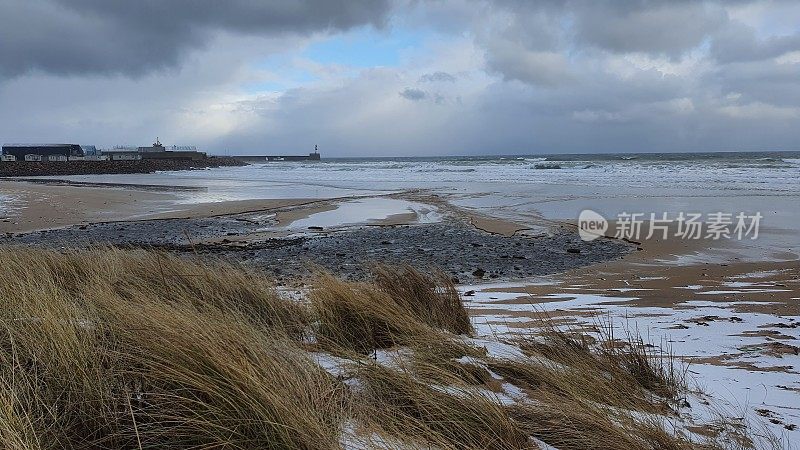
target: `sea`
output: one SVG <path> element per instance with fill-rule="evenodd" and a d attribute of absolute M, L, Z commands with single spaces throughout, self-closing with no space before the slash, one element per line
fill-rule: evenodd
<path fill-rule="evenodd" d="M 74 180 L 90 180 L 98 182 L 135 182 L 170 185 L 205 186 L 214 194 L 229 200 L 261 197 L 265 185 L 316 185 L 334 190 L 371 191 L 442 188 L 488 183 L 500 185 L 515 184 L 531 187 L 538 185 L 563 185 L 583 187 L 639 187 L 653 190 L 683 188 L 694 190 L 716 189 L 727 191 L 781 193 L 800 193 L 800 152 L 709 152 L 705 153 L 658 153 L 519 155 L 487 156 L 344 158 L 326 158 L 317 162 L 272 162 L 239 167 L 183 172 L 165 172 L 149 175 L 98 175 L 65 177 Z"/>
<path fill-rule="evenodd" d="M 520 222 L 575 220 L 583 209 L 590 209 L 612 219 L 624 213 L 661 214 L 697 213 L 760 214 L 765 217 L 760 225 L 780 238 L 761 253 L 779 254 L 783 250 L 788 258 L 800 251 L 800 152 L 700 152 L 696 153 L 642 153 L 413 157 L 325 158 L 317 162 L 276 162 L 201 170 L 129 175 L 99 175 L 60 177 L 76 181 L 194 187 L 174 192 L 177 204 L 242 200 L 264 198 L 322 198 L 382 195 L 403 192 L 438 195 L 457 206 Z"/>

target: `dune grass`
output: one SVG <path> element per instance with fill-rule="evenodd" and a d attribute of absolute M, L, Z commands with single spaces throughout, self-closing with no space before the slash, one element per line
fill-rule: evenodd
<path fill-rule="evenodd" d="M 338 428 L 343 412 L 343 387 L 304 354 L 293 340 L 305 317 L 299 305 L 279 299 L 265 279 L 225 264 L 201 265 L 163 254 L 108 249 L 67 254 L 26 249 L 0 252 L 0 320 L 4 333 L 1 350 L 0 398 L 4 398 L 0 438 L 3 448 L 213 448 L 337 448 Z"/>
<path fill-rule="evenodd" d="M 539 325 L 534 335 L 519 335 L 512 341 L 529 355 L 541 357 L 567 365 L 584 372 L 606 372 L 610 381 L 618 383 L 617 390 L 621 389 L 625 386 L 634 386 L 652 392 L 666 400 L 677 401 L 686 389 L 686 364 L 677 364 L 668 347 L 662 345 L 656 346 L 646 342 L 637 334 L 625 329 L 623 337 L 616 336 L 614 324 L 601 318 L 594 327 L 595 331 L 593 336 L 560 328 L 543 313 L 538 318 Z"/>
<path fill-rule="evenodd" d="M 425 448 L 462 448 L 507 449 L 535 448 L 524 429 L 510 415 L 503 405 L 494 400 L 492 396 L 463 385 L 460 377 L 430 366 L 420 372 L 427 374 L 438 372 L 434 377 L 418 377 L 420 371 L 392 369 L 373 363 L 362 366 L 357 375 L 365 387 L 357 397 L 362 409 L 369 413 L 364 420 L 398 440 L 412 436 L 424 442 Z M 437 384 L 430 384 L 431 378 L 435 379 Z"/>
<path fill-rule="evenodd" d="M 8 247 L 0 253 L 0 447 L 12 449 L 107 448 L 310 448 L 537 448 L 542 441 L 563 449 L 599 448 L 694 449 L 699 443 L 670 425 L 679 419 L 675 404 L 686 387 L 670 356 L 654 354 L 640 339 L 629 336 L 587 342 L 544 321 L 540 332 L 508 342 L 526 356 L 498 357 L 470 336 L 469 316 L 451 282 L 440 275 L 424 275 L 408 267 L 377 267 L 374 283 L 348 283 L 320 273 L 305 302 L 282 299 L 261 273 L 222 262 L 192 260 L 151 251 L 125 251 L 109 248 L 64 252 Z M 322 357 L 348 366 L 334 371 L 320 362 Z M 724 448 L 705 441 L 706 448 Z"/>
<path fill-rule="evenodd" d="M 441 330 L 457 334 L 466 334 L 472 331 L 467 312 L 452 281 L 442 274 L 424 275 L 410 267 L 393 268 L 379 266 L 374 269 L 375 283 L 354 283 L 341 281 L 327 274 L 321 274 L 310 297 L 315 315 L 319 322 L 317 337 L 322 344 L 331 349 L 345 349 L 363 353 L 399 345 L 408 345 L 434 330 Z"/>

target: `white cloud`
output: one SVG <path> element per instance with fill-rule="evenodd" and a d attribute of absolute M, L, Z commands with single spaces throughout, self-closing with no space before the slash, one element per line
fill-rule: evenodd
<path fill-rule="evenodd" d="M 343 61 L 316 61 L 303 52 L 311 43 L 323 43 L 331 37 L 325 32 L 290 33 L 268 38 L 227 29 L 203 36 L 204 45 L 180 53 L 180 63 L 145 72 L 134 78 L 100 72 L 69 75 L 26 74 L 0 83 L 0 140 L 72 141 L 102 145 L 147 143 L 157 135 L 166 143 L 198 145 L 212 151 L 250 152 L 303 150 L 318 142 L 328 155 L 359 155 L 551 152 L 555 151 L 696 150 L 794 148 L 800 140 L 796 125 L 800 106 L 799 49 L 794 48 L 794 36 L 783 24 L 800 21 L 800 10 L 780 4 L 755 1 L 731 6 L 717 2 L 642 2 L 628 12 L 614 3 L 563 1 L 535 2 L 508 0 L 443 0 L 435 3 L 398 0 L 382 36 L 414 36 L 393 65 L 368 68 L 347 65 Z M 602 29 L 632 20 L 615 30 Z M 35 0 L 42 6 L 53 0 Z"/>
<path fill-rule="evenodd" d="M 741 105 L 728 105 L 719 107 L 718 112 L 729 117 L 738 119 L 783 120 L 800 118 L 800 107 L 784 107 L 776 106 L 759 102 L 755 102 Z"/>

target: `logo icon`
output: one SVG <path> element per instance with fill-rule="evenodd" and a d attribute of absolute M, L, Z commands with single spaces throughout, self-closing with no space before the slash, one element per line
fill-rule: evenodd
<path fill-rule="evenodd" d="M 579 235 L 582 240 L 587 241 L 593 241 L 599 237 L 604 236 L 609 226 L 608 221 L 600 214 L 592 210 L 587 209 L 581 211 L 578 218 Z"/>

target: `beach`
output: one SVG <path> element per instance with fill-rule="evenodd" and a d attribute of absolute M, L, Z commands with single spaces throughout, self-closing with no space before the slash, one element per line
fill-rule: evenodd
<path fill-rule="evenodd" d="M 633 330 L 683 360 L 699 390 L 690 403 L 713 399 L 731 409 L 724 414 L 766 421 L 770 430 L 786 442 L 796 440 L 800 415 L 795 406 L 800 398 L 798 342 L 800 335 L 800 240 L 798 211 L 800 166 L 795 159 L 768 161 L 740 156 L 724 160 L 690 160 L 681 162 L 584 160 L 559 162 L 561 169 L 535 169 L 542 159 L 336 161 L 319 164 L 287 163 L 141 175 L 89 175 L 0 182 L 3 201 L 0 244 L 60 248 L 117 245 L 129 248 L 149 248 L 247 264 L 269 273 L 278 285 L 300 296 L 316 271 L 323 270 L 347 280 L 366 281 L 374 264 L 412 265 L 422 270 L 441 269 L 459 288 L 479 337 L 512 335 L 528 331 L 544 313 L 558 323 L 591 333 L 608 320 L 620 334 Z M 598 239 L 584 242 L 578 234 L 578 213 L 585 208 L 601 213 L 614 229 L 623 211 L 674 215 L 687 211 L 709 214 L 719 211 L 764 215 L 758 239 L 679 239 L 672 224 L 667 239 L 623 239 L 610 232 Z"/>

